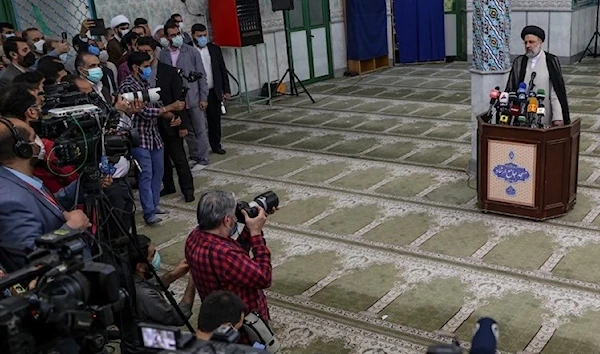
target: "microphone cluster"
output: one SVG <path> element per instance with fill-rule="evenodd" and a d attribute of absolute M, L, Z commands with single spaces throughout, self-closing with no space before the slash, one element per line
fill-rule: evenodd
<path fill-rule="evenodd" d="M 543 121 L 545 114 L 545 108 L 544 101 L 546 97 L 545 90 L 541 89 L 534 90 L 535 88 L 534 79 L 537 73 L 533 72 L 529 86 L 525 83 L 521 82 L 516 92 L 501 92 L 498 86 L 493 89 L 490 93 L 490 103 L 486 118 L 486 123 L 492 123 L 533 128 L 544 128 Z M 493 122 L 491 118 L 495 118 Z"/>

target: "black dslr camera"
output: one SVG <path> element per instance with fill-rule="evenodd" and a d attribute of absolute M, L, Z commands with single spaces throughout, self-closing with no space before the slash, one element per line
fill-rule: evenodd
<path fill-rule="evenodd" d="M 260 207 L 268 213 L 270 212 L 279 205 L 279 200 L 277 195 L 272 191 L 268 191 L 254 198 L 253 202 L 238 201 L 236 208 L 236 215 L 238 223 L 245 223 L 245 218 L 243 214 L 242 215 L 242 210 L 246 211 L 246 212 L 250 218 L 258 217 L 259 212 L 258 207 Z"/>
<path fill-rule="evenodd" d="M 83 260 L 85 244 L 81 239 L 81 232 L 58 230 L 36 239 L 37 250 L 28 256 L 30 263 L 22 269 L 0 278 L 0 292 L 19 285 L 25 286 L 37 278 L 35 289 L 0 301 L 0 354 L 31 354 L 54 350 L 60 352 L 60 346 L 66 339 L 71 338 L 81 345 L 82 352 L 99 352 L 105 345 L 103 334 L 107 326 L 113 324 L 113 312 L 121 309 L 127 297 L 126 292 L 120 288 L 119 281 L 115 268 L 110 265 Z"/>

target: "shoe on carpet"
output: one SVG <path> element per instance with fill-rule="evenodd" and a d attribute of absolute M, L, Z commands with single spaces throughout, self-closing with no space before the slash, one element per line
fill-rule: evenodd
<path fill-rule="evenodd" d="M 146 224 L 150 226 L 157 224 L 163 221 L 162 219 L 155 215 L 147 220 L 146 219 Z"/>
<path fill-rule="evenodd" d="M 222 149 L 223 148 L 219 148 L 217 149 L 213 149 L 212 151 L 217 154 L 224 155 L 222 154 L 226 154 L 226 150 Z"/>
<path fill-rule="evenodd" d="M 158 214 L 164 215 L 169 214 L 170 214 L 170 211 L 166 209 L 160 208 L 162 207 L 157 207 L 155 213 Z"/>
<path fill-rule="evenodd" d="M 202 170 L 208 166 L 206 165 L 201 164 L 197 164 L 191 168 L 191 171 L 194 172 L 198 172 Z"/>
<path fill-rule="evenodd" d="M 188 194 L 190 195 L 184 195 L 185 202 L 188 203 L 193 202 L 195 200 L 195 196 L 192 194 Z"/>
<path fill-rule="evenodd" d="M 168 190 L 163 189 L 160 193 L 160 197 L 161 197 L 168 195 L 173 194 L 177 191 L 173 190 Z"/>

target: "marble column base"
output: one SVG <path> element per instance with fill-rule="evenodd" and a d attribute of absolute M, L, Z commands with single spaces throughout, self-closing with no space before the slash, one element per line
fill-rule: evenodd
<path fill-rule="evenodd" d="M 502 91 L 506 86 L 510 70 L 489 72 L 491 71 L 481 71 L 471 68 L 471 107 L 472 111 L 471 120 L 471 130 L 472 134 L 471 143 L 471 157 L 468 168 L 470 173 L 477 173 L 477 131 L 478 123 L 476 117 L 482 113 L 487 111 L 489 107 L 489 93 L 494 87 L 499 86 Z"/>

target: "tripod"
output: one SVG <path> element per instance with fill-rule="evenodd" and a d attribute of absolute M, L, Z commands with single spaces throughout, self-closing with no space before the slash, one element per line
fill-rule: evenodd
<path fill-rule="evenodd" d="M 288 35 L 286 33 L 286 51 L 288 64 L 288 68 L 282 77 L 277 84 L 275 88 L 278 88 L 289 74 L 290 82 L 290 93 L 285 95 L 299 96 L 299 93 L 297 85 L 298 83 L 302 88 L 304 93 L 306 93 L 312 102 L 315 103 L 315 100 L 302 82 L 295 73 L 293 63 L 291 51 L 291 45 L 290 40 Z M 283 11 L 284 23 L 284 28 L 287 29 L 289 28 L 287 18 L 289 14 L 289 10 Z"/>
<path fill-rule="evenodd" d="M 596 24 L 595 31 L 590 40 L 586 48 L 580 58 L 578 62 L 581 63 L 581 62 L 588 52 L 589 52 L 594 59 L 600 56 L 599 45 L 600 34 L 599 27 L 600 4 L 598 1 L 596 12 Z M 591 47 L 593 41 L 594 43 L 594 49 L 592 52 Z"/>
<path fill-rule="evenodd" d="M 179 307 L 173 296 L 156 272 L 156 271 L 147 259 L 139 244 L 133 215 L 131 215 L 132 222 L 131 226 L 132 232 L 128 231 L 123 222 L 115 212 L 108 198 L 100 188 L 99 183 L 99 178 L 91 177 L 83 186 L 85 200 L 84 205 L 85 213 L 95 220 L 96 229 L 96 239 L 100 242 L 111 245 L 120 249 L 126 248 L 130 244 L 137 254 L 143 260 L 160 287 L 168 301 L 185 323 L 186 327 L 191 333 L 195 334 L 195 331 Z M 119 237 L 112 238 L 110 234 L 111 227 L 116 227 L 116 232 Z M 129 268 L 129 257 L 127 257 L 126 266 L 123 272 L 132 272 Z M 135 287 L 129 291 L 131 297 L 135 297 Z M 85 174 L 82 178 L 86 178 Z"/>

